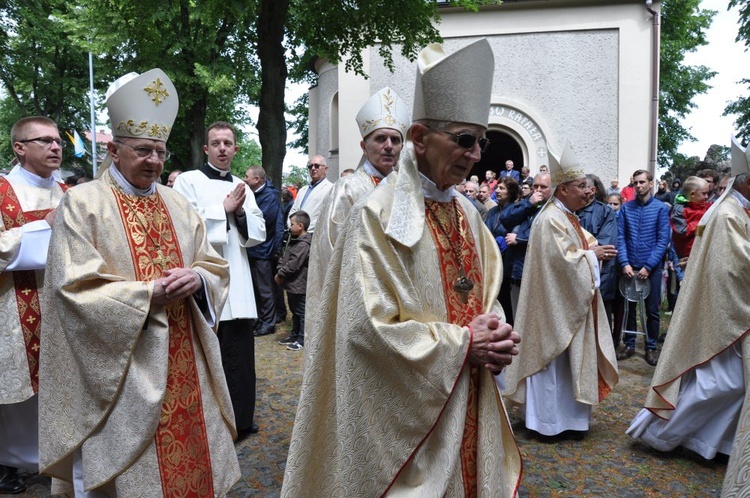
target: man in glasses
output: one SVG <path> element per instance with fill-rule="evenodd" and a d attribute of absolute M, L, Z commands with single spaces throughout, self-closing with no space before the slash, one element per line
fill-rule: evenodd
<path fill-rule="evenodd" d="M 353 207 L 336 243 L 320 297 L 321 311 L 309 326 L 316 339 L 308 343 L 302 391 L 281 496 L 358 496 L 365 490 L 371 495 L 436 496 L 512 496 L 517 488 L 520 471 L 520 458 L 493 375 L 501 371 L 517 352 L 518 335 L 505 322 L 497 299 L 500 283 L 496 269 L 502 267 L 499 250 L 475 209 L 455 188 L 480 158 L 488 121 L 494 67 L 492 50 L 485 39 L 447 55 L 440 45 L 431 45 L 420 53 L 412 120 L 399 170 Z"/>
<path fill-rule="evenodd" d="M 41 315 L 39 291 L 43 281 L 49 241 L 56 208 L 66 188 L 52 176 L 60 167 L 64 143 L 61 139 L 55 122 L 45 117 L 35 116 L 21 119 L 11 128 L 11 141 L 14 153 L 20 165 L 0 180 L 0 286 L 0 307 L 5 310 L 0 328 L 0 437 L 0 494 L 15 494 L 25 491 L 25 485 L 17 476 L 17 466 L 32 471 L 38 471 L 38 373 Z"/>
<path fill-rule="evenodd" d="M 206 226 L 182 194 L 157 183 L 168 155 L 167 142 L 178 108 L 177 90 L 163 71 L 154 69 L 139 75 L 132 73 L 117 80 L 108 90 L 106 103 L 115 139 L 106 145 L 113 164 L 102 169 L 101 179 L 70 189 L 61 202 L 53 228 L 43 303 L 50 311 L 44 319 L 40 372 L 40 471 L 66 481 L 73 489 L 61 489 L 69 496 L 180 496 L 189 491 L 196 496 L 224 496 L 241 475 L 233 443 L 235 432 L 232 404 L 222 369 L 220 347 L 214 330 L 226 299 L 229 276 L 227 264 L 206 241 Z"/>
<path fill-rule="evenodd" d="M 230 277 L 229 295 L 221 316 L 218 333 L 222 354 L 222 362 L 232 400 L 237 430 L 241 439 L 259 430 L 254 418 L 256 391 L 256 379 L 253 329 L 258 316 L 252 275 L 246 248 L 253 247 L 266 241 L 266 223 L 262 212 L 258 206 L 251 188 L 241 179 L 231 173 L 231 164 L 239 148 L 236 144 L 236 130 L 229 122 L 218 121 L 209 125 L 206 132 L 204 150 L 208 161 L 200 169 L 186 172 L 177 177 L 173 188 L 187 198 L 206 224 L 208 242 L 229 263 Z"/>
<path fill-rule="evenodd" d="M 518 304 L 518 312 L 514 314 L 514 325 L 525 340 L 519 357 L 506 371 L 507 397 L 520 404 L 526 427 L 538 434 L 543 441 L 551 437 L 579 439 L 588 431 L 591 409 L 605 398 L 618 381 L 617 363 L 609 325 L 599 287 L 600 262 L 613 260 L 617 254 L 614 245 L 599 245 L 594 237 L 583 229 L 575 213 L 587 204 L 590 194 L 586 176 L 569 143 L 559 159 L 550 153 L 549 165 L 554 191 L 551 200 L 545 204 L 532 226 Z M 544 303 L 544 312 L 539 312 L 539 302 Z"/>
<path fill-rule="evenodd" d="M 320 213 L 323 202 L 333 187 L 333 183 L 326 178 L 328 167 L 325 158 L 320 155 L 315 155 L 309 158 L 307 166 L 310 179 L 310 183 L 300 188 L 287 218 L 286 223 L 289 228 L 291 216 L 295 211 L 304 210 L 309 216 L 311 221 L 307 233 L 313 233 Z"/>

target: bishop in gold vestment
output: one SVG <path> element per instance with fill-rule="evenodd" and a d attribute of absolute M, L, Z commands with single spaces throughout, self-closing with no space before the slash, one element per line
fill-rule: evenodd
<path fill-rule="evenodd" d="M 232 406 L 222 366 L 219 344 L 215 330 L 228 293 L 228 264 L 208 245 L 204 223 L 182 194 L 156 183 L 168 153 L 164 144 L 177 111 L 176 91 L 164 71 L 155 69 L 139 75 L 127 75 L 116 82 L 107 102 L 115 137 L 106 145 L 112 163 L 100 179 L 71 189 L 62 200 L 54 223 L 43 297 L 49 316 L 43 323 L 40 380 L 40 471 L 73 484 L 75 496 L 146 497 L 223 497 L 241 475 L 232 439 L 236 436 Z M 156 123 L 147 128 L 154 138 L 142 138 L 140 129 L 128 128 L 129 123 Z"/>
<path fill-rule="evenodd" d="M 415 111 L 415 118 L 427 118 L 409 128 L 414 143 L 407 141 L 407 155 L 396 177 L 375 189 L 363 203 L 355 204 L 336 244 L 320 298 L 320 309 L 310 326 L 317 338 L 308 348 L 302 389 L 283 483 L 282 496 L 367 497 L 371 496 L 512 497 L 520 486 L 521 458 L 492 374 L 502 368 L 499 358 L 477 361 L 488 349 L 500 354 L 514 350 L 517 337 L 503 321 L 502 309 L 496 299 L 500 281 L 495 277 L 502 264 L 497 246 L 475 209 L 453 187 L 480 157 L 491 87 L 492 53 L 485 39 L 438 61 L 429 61 L 444 54 L 439 46 L 430 46 L 421 54 L 420 70 L 426 67 L 423 85 L 434 91 L 443 81 L 442 94 L 456 95 L 455 78 L 444 78 L 443 69 L 461 74 L 480 66 L 473 90 L 460 94 L 469 100 L 457 106 L 456 122 L 427 120 L 438 113 L 426 103 L 427 111 Z M 460 144 L 450 136 L 464 134 Z"/>
<path fill-rule="evenodd" d="M 536 218 L 531 230 L 519 300 L 519 311 L 515 325 L 523 340 L 519 356 L 506 371 L 507 397 L 523 405 L 526 427 L 546 436 L 553 436 L 568 431 L 584 432 L 588 430 L 591 407 L 603 400 L 618 381 L 617 365 L 609 326 L 598 285 L 599 281 L 597 256 L 592 249 L 597 240 L 582 228 L 573 210 L 585 206 L 586 177 L 579 169 L 569 146 L 559 162 L 549 154 L 552 179 L 557 186 L 554 194 Z"/>

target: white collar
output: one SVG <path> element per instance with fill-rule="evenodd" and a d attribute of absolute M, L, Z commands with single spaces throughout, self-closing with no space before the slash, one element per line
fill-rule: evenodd
<path fill-rule="evenodd" d="M 730 193 L 730 195 L 734 197 L 741 205 L 742 207 L 746 209 L 750 209 L 750 201 L 744 197 L 741 193 L 736 190 L 732 189 Z"/>
<path fill-rule="evenodd" d="M 16 178 L 31 186 L 50 189 L 55 185 L 56 181 L 55 177 L 51 174 L 48 178 L 44 178 L 24 168 L 20 167 L 10 172 L 7 176 L 11 178 Z"/>
<path fill-rule="evenodd" d="M 363 167 L 364 170 L 369 176 L 374 177 L 372 176 L 382 179 L 384 178 L 383 174 L 374 167 L 369 161 L 370 160 L 365 160 Z"/>
<path fill-rule="evenodd" d="M 114 168 L 108 168 L 114 180 L 126 194 L 139 197 L 145 197 L 154 194 L 156 190 L 156 182 L 152 183 L 147 189 L 141 189 L 133 185 L 122 175 L 117 166 L 113 162 Z"/>
<path fill-rule="evenodd" d="M 425 199 L 433 200 L 439 202 L 451 202 L 453 198 L 460 194 L 456 191 L 455 186 L 451 186 L 447 189 L 443 191 L 438 189 L 437 185 L 423 174 L 419 172 L 422 185 L 422 191 Z"/>

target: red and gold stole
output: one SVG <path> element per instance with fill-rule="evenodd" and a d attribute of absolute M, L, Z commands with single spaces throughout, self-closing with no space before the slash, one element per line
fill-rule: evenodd
<path fill-rule="evenodd" d="M 472 319 L 483 312 L 483 292 L 482 269 L 476 249 L 473 234 L 459 202 L 455 199 L 450 203 L 442 203 L 425 199 L 427 224 L 431 231 L 441 265 L 441 274 L 447 308 L 448 322 L 463 326 L 468 325 Z M 464 431 L 461 446 L 461 459 L 465 496 L 477 496 L 477 461 L 478 439 L 479 387 L 480 372 L 478 367 L 469 364 L 470 383 Z M 468 302 L 464 304 L 460 295 L 453 288 L 454 282 L 459 279 L 461 266 L 474 285 L 468 296 Z M 456 259 L 457 251 L 461 257 L 461 264 Z"/>
<path fill-rule="evenodd" d="M 184 300 L 166 307 L 169 330 L 169 348 L 166 392 L 161 410 L 161 417 L 155 436 L 155 441 L 164 496 L 201 498 L 214 495 L 210 455 L 193 343 L 191 318 L 188 304 Z M 161 277 L 165 269 L 183 267 L 183 259 L 170 215 L 160 195 L 144 197 L 130 197 L 117 188 L 113 188 L 124 227 L 137 280 L 151 281 Z"/>
<path fill-rule="evenodd" d="M 583 250 L 589 250 L 589 244 L 584 234 L 578 218 L 573 214 L 566 211 L 566 216 L 575 229 L 581 242 L 581 246 Z M 598 394 L 600 402 L 606 398 L 612 389 L 604 380 L 600 372 L 598 374 Z M 592 301 L 593 320 L 596 340 L 598 345 L 599 334 L 598 325 L 598 302 L 596 292 Z"/>
<path fill-rule="evenodd" d="M 37 286 L 36 273 L 33 269 L 22 271 L 12 271 L 17 305 L 17 310 L 25 344 L 31 384 L 34 394 L 38 393 L 38 380 L 41 319 L 41 311 Z M 52 208 L 40 210 L 23 211 L 18 198 L 10 183 L 4 178 L 0 178 L 0 211 L 5 229 L 17 228 L 34 221 L 43 220 Z M 63 191 L 68 189 L 68 185 L 60 184 Z"/>

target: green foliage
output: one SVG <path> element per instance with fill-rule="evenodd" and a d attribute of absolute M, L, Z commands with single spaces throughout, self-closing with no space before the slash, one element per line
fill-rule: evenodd
<path fill-rule="evenodd" d="M 746 96 L 741 96 L 736 100 L 729 103 L 725 109 L 723 115 L 736 115 L 737 117 L 735 124 L 738 130 L 738 138 L 746 144 L 750 144 L 750 97 Z M 735 40 L 745 44 L 746 50 L 750 50 L 750 0 L 729 0 L 729 8 L 738 7 L 740 16 L 737 36 Z M 740 84 L 747 85 L 747 91 L 746 95 L 750 95 L 750 77 L 740 80 Z"/>
<path fill-rule="evenodd" d="M 69 3 L 59 0 L 40 0 L 32 1 L 8 0 L 0 3 L 0 81 L 4 90 L 0 106 L 0 164 L 6 165 L 13 157 L 9 136 L 9 131 L 14 122 L 22 117 L 34 115 L 47 116 L 58 123 L 63 139 L 66 131 L 87 129 L 89 76 L 88 67 L 88 56 L 86 51 L 68 42 L 69 30 L 61 20 L 63 16 L 70 14 L 72 8 Z M 64 153 L 63 165 L 69 164 L 73 157 L 72 147 L 68 147 Z"/>
<path fill-rule="evenodd" d="M 235 156 L 231 166 L 231 170 L 234 175 L 244 178 L 246 172 L 249 167 L 253 165 L 262 165 L 261 154 L 261 148 L 257 141 L 240 135 L 238 142 L 239 150 Z"/>
<path fill-rule="evenodd" d="M 716 74 L 704 66 L 687 66 L 683 64 L 686 53 L 695 51 L 698 47 L 707 44 L 705 32 L 708 28 L 716 12 L 699 8 L 700 0 L 665 0 L 662 4 L 662 20 L 660 66 L 659 135 L 658 152 L 658 161 L 661 167 L 668 167 L 677 157 L 677 149 L 682 142 L 695 139 L 679 122 L 696 106 L 692 99 L 697 95 L 706 92 L 710 87 L 706 82 Z"/>
<path fill-rule="evenodd" d="M 282 184 L 289 185 L 304 185 L 308 183 L 308 172 L 306 167 L 292 166 L 290 172 L 284 174 L 282 180 Z"/>
<path fill-rule="evenodd" d="M 290 123 L 293 132 L 299 137 L 288 144 L 289 147 L 302 150 L 306 155 L 309 151 L 308 145 L 309 141 L 308 110 L 309 110 L 309 93 L 305 92 L 302 96 L 297 99 L 292 107 L 288 111 L 294 118 Z"/>

